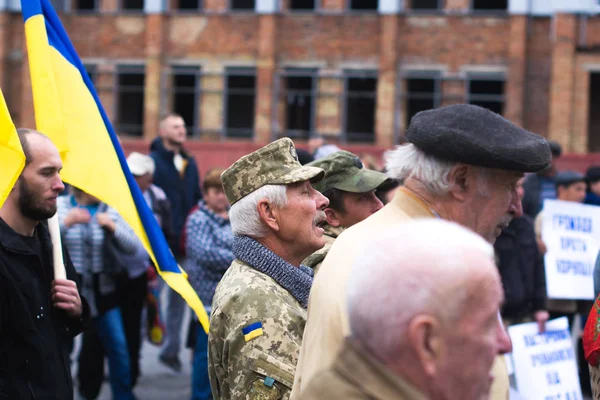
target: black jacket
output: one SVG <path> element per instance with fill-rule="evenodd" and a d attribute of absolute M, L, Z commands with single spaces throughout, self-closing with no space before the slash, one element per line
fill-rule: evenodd
<path fill-rule="evenodd" d="M 505 304 L 502 311 L 503 317 L 516 318 L 530 316 L 533 312 L 545 309 L 546 296 L 545 273 L 543 259 L 540 255 L 537 246 L 533 223 L 530 217 L 524 215 L 523 217 L 514 219 L 507 228 L 505 228 L 495 242 L 496 258 L 505 293 Z"/>
<path fill-rule="evenodd" d="M 89 308 L 86 301 L 82 298 L 83 312 L 82 317 L 77 319 L 69 318 L 64 312 L 53 307 L 50 296 L 50 290 L 53 277 L 52 247 L 46 223 L 39 223 L 36 232 L 40 240 L 45 261 L 35 254 L 16 232 L 0 219 L 0 399 L 15 400 L 60 400 L 73 398 L 73 388 L 70 369 L 69 350 L 70 340 L 83 330 L 89 318 Z M 64 249 L 67 278 L 76 281 L 76 273 L 67 253 Z"/>
<path fill-rule="evenodd" d="M 164 191 L 171 206 L 171 222 L 173 235 L 173 239 L 170 246 L 174 254 L 179 254 L 179 248 L 180 236 L 184 226 L 186 218 L 189 212 L 197 203 L 202 197 L 199 172 L 194 158 L 183 151 L 182 155 L 187 163 L 182 177 L 174 165 L 174 153 L 166 149 L 163 144 L 161 138 L 156 138 L 151 145 L 151 156 L 155 162 L 154 184 L 160 187 Z"/>

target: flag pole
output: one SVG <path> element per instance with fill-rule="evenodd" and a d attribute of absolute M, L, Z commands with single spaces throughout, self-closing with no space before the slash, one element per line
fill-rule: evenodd
<path fill-rule="evenodd" d="M 48 224 L 53 250 L 54 279 L 66 279 L 66 273 L 64 263 L 60 234 L 60 230 L 57 212 L 55 215 L 48 219 Z"/>

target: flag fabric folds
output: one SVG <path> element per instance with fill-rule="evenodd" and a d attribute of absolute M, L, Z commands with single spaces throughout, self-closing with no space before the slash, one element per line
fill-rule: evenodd
<path fill-rule="evenodd" d="M 50 137 L 58 148 L 63 161 L 62 177 L 64 181 L 96 197 L 117 210 L 133 229 L 144 245 L 166 283 L 181 295 L 196 313 L 204 329 L 208 332 L 209 323 L 205 308 L 188 282 L 185 272 L 179 267 L 170 250 L 155 218 L 128 168 L 125 157 L 115 133 L 89 77 L 49 0 L 21 0 L 25 29 L 37 129 Z"/>
<path fill-rule="evenodd" d="M 25 156 L 18 137 L 16 129 L 12 121 L 4 98 L 0 89 L 0 208 L 1 208 L 13 187 L 21 172 L 25 164 Z"/>

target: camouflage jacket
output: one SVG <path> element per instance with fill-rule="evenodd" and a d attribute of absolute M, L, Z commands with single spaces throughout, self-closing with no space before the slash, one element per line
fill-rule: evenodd
<path fill-rule="evenodd" d="M 333 227 L 328 224 L 324 228 L 324 236 L 326 243 L 324 247 L 318 250 L 306 258 L 302 263 L 302 265 L 305 265 L 313 269 L 316 274 L 323 261 L 328 253 L 333 244 L 335 240 L 346 228 L 340 227 Z"/>
<path fill-rule="evenodd" d="M 249 399 L 254 400 L 289 399 L 296 365 L 307 315 L 306 311 L 292 295 L 269 276 L 236 259 L 227 271 L 217 287 L 213 302 L 209 340 L 209 376 L 214 399 L 227 400 Z"/>

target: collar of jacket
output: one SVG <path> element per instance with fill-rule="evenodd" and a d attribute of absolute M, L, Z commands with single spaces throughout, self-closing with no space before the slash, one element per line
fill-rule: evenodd
<path fill-rule="evenodd" d="M 25 254 L 33 254 L 33 253 L 29 246 L 22 240 L 20 235 L 9 226 L 5 221 L 0 218 L 0 246 L 3 246 L 7 250 L 13 252 Z M 39 237 L 43 246 L 46 250 L 51 246 L 51 242 L 49 232 L 47 225 L 47 221 L 40 221 L 37 225 L 34 235 Z"/>
<path fill-rule="evenodd" d="M 169 160 L 173 160 L 175 153 L 166 149 L 160 137 L 157 137 L 151 144 L 150 151 L 156 151 L 160 156 Z M 189 160 L 189 155 L 186 150 L 182 148 L 180 153 L 184 159 Z"/>
<path fill-rule="evenodd" d="M 369 398 L 380 400 L 396 399 L 417 400 L 426 400 L 426 397 L 418 389 L 390 370 L 374 357 L 355 339 L 349 337 L 344 340 L 342 349 L 338 354 L 337 358 L 333 365 L 333 369 L 353 383 L 356 387 L 360 387 L 364 393 L 369 395 Z"/>

